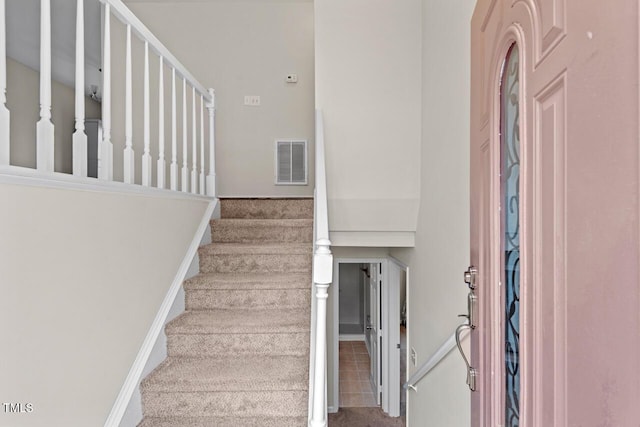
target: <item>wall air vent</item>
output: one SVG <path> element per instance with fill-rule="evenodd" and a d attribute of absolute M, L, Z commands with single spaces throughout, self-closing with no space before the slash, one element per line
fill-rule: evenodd
<path fill-rule="evenodd" d="M 276 140 L 276 185 L 307 185 L 307 140 Z"/>

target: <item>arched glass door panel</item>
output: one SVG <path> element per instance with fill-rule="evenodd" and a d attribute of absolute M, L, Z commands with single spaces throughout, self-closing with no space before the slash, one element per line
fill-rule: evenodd
<path fill-rule="evenodd" d="M 520 141 L 519 108 L 520 97 L 519 84 L 519 52 L 517 44 L 513 44 L 507 54 L 502 75 L 501 94 L 501 219 L 503 265 L 504 315 L 505 407 L 505 427 L 519 427 L 520 409 L 520 320 L 520 223 L 519 219 L 520 203 Z"/>

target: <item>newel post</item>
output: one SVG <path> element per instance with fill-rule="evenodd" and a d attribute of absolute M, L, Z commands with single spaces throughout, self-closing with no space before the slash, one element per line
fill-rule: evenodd
<path fill-rule="evenodd" d="M 328 239 L 321 238 L 316 241 L 316 249 L 313 260 L 314 282 L 316 290 L 317 307 L 315 346 L 314 377 L 314 382 L 312 416 L 309 422 L 310 427 L 327 427 L 326 406 L 326 391 L 325 387 L 326 365 L 326 352 L 327 334 L 326 330 L 327 308 L 328 290 L 332 280 L 332 273 L 333 257 L 330 249 L 331 243 Z"/>
<path fill-rule="evenodd" d="M 206 180 L 206 195 L 214 198 L 216 194 L 216 184 L 215 161 L 215 90 L 210 88 L 209 93 L 211 97 L 211 102 L 206 105 L 209 115 L 209 171 Z"/>

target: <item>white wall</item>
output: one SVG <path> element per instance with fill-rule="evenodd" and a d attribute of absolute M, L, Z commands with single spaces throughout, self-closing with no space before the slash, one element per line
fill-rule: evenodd
<path fill-rule="evenodd" d="M 469 103 L 470 18 L 475 1 L 423 0 L 422 20 L 423 96 L 422 113 L 421 198 L 415 249 L 391 249 L 390 254 L 410 266 L 408 305 L 408 344 L 417 350 L 418 364 L 422 363 L 450 336 L 461 321 L 456 314 L 466 313 L 466 297 L 468 289 L 462 280 L 462 274 L 468 265 L 469 255 Z M 418 392 L 409 392 L 408 417 L 411 426 L 426 425 L 456 427 L 468 426 L 470 422 L 468 389 L 465 383 L 465 368 L 459 353 L 455 350 L 418 385 Z M 410 364 L 410 373 L 417 369 Z"/>
<path fill-rule="evenodd" d="M 0 394 L 3 402 L 33 403 L 33 412 L 26 414 L 7 414 L 0 410 L 0 425 L 25 426 L 94 426 L 103 425 L 154 318 L 174 278 L 208 204 L 205 200 L 184 200 L 92 191 L 55 189 L 0 183 L 0 198 L 3 202 L 0 211 L 0 324 L 4 325 L 0 371 Z"/>
<path fill-rule="evenodd" d="M 309 1 L 230 1 L 196 2 L 139 0 L 125 2 L 205 87 L 215 87 L 217 100 L 216 120 L 218 192 L 222 196 L 312 196 L 314 186 L 314 100 L 313 3 Z M 274 147 L 276 138 L 300 138 L 309 140 L 309 184 L 304 186 L 275 186 Z M 261 107 L 251 107 L 243 105 L 245 95 L 261 95 Z M 114 127 L 124 114 L 124 106 L 114 105 Z M 287 84 L 284 79 L 288 73 L 298 73 L 298 84 Z M 154 57 L 151 69 L 152 75 L 157 73 L 157 62 Z M 119 69 L 123 70 L 123 59 L 114 58 Z M 124 91 L 124 83 L 118 83 L 117 90 Z M 114 137 L 122 141 L 122 130 Z M 119 47 L 125 39 L 119 36 Z"/>
<path fill-rule="evenodd" d="M 330 231 L 415 231 L 420 185 L 420 114 L 421 104 L 420 0 L 315 0 L 316 106 L 324 111 L 329 206 Z"/>
<path fill-rule="evenodd" d="M 39 72 L 7 57 L 7 106 L 11 113 L 11 165 L 36 168 L 36 124 L 39 120 L 40 103 L 39 98 Z M 75 93 L 74 89 L 55 81 L 52 84 L 52 121 L 55 126 L 55 172 L 72 173 L 72 135 L 75 130 Z M 87 97 L 85 101 L 85 112 L 86 118 L 101 118 L 101 108 L 100 104 Z"/>

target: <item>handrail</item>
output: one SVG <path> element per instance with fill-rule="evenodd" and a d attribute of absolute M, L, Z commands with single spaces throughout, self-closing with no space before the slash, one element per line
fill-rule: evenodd
<path fill-rule="evenodd" d="M 97 148 L 89 158 L 89 140 L 85 125 L 85 25 L 84 0 L 76 0 L 75 73 L 75 130 L 73 134 L 71 155 L 73 176 L 79 180 L 92 176 L 109 183 L 114 180 L 114 162 L 120 162 L 118 151 L 122 148 L 122 179 L 125 184 L 140 184 L 146 188 L 155 187 L 177 191 L 180 183 L 183 192 L 201 196 L 216 197 L 215 151 L 215 94 L 213 89 L 206 89 L 121 0 L 99 0 L 104 6 L 102 48 L 102 76 L 101 101 L 98 96 L 98 89 L 92 87 L 92 97 L 101 103 L 101 124 L 91 135 L 91 144 L 97 143 Z M 61 143 L 66 146 L 69 142 L 56 140 L 55 126 L 52 120 L 52 25 L 51 0 L 40 0 L 40 112 L 36 127 L 36 169 L 40 174 L 51 177 L 59 172 L 54 169 L 55 145 Z M 10 167 L 10 112 L 6 104 L 6 19 L 5 0 L 0 0 L 0 167 Z M 134 116 L 133 66 L 132 57 L 132 33 L 144 43 L 143 88 L 143 113 Z M 112 137 L 113 114 L 121 111 L 112 111 L 113 99 L 124 97 L 124 141 L 119 140 L 115 146 Z M 112 54 L 123 54 L 125 58 L 124 81 L 124 93 L 113 91 Z M 126 44 L 124 52 L 112 51 L 112 16 L 126 25 Z M 151 89 L 150 51 L 158 56 L 157 87 Z M 165 108 L 165 94 L 169 86 L 164 78 L 164 70 L 167 66 L 171 72 L 170 117 Z M 165 121 L 170 122 L 171 134 L 171 155 L 168 163 L 165 140 Z M 134 154 L 134 140 L 138 138 L 144 142 L 142 156 Z M 178 143 L 182 149 L 182 175 L 178 177 Z M 134 135 L 134 119 L 143 123 L 141 135 Z M 152 138 L 152 115 L 157 117 L 157 138 Z M 178 101 L 176 87 L 182 83 L 182 102 Z M 157 104 L 152 112 L 152 91 L 157 92 Z M 141 167 L 141 182 L 136 183 L 136 167 Z M 208 115 L 208 141 L 205 141 L 205 119 Z M 191 108 L 187 106 L 187 89 L 191 94 Z M 177 136 L 178 125 L 182 126 L 182 139 Z M 178 106 L 181 106 L 182 120 L 178 121 Z M 188 109 L 190 113 L 191 124 L 187 125 Z M 204 158 L 208 147 L 208 161 Z M 189 126 L 191 138 L 187 140 Z"/>
<path fill-rule="evenodd" d="M 175 69 L 177 74 L 190 82 L 190 83 L 209 103 L 213 101 L 212 97 L 209 92 L 163 44 L 121 0 L 100 0 L 102 3 L 111 5 L 111 12 L 121 20 L 124 24 L 129 24 L 141 40 L 149 43 L 151 49 L 164 59 L 168 63 L 170 67 Z"/>
<path fill-rule="evenodd" d="M 308 422 L 309 427 L 327 427 L 327 399 L 326 395 L 327 385 L 326 325 L 328 289 L 332 281 L 333 271 L 333 259 L 330 248 L 328 214 L 325 162 L 324 129 L 322 111 L 316 110 L 316 153 L 315 157 L 316 169 L 314 208 L 314 233 L 312 307 L 311 326 L 310 359 L 309 417 Z"/>
<path fill-rule="evenodd" d="M 408 380 L 403 387 L 405 389 L 412 389 L 417 392 L 416 385 L 438 365 L 456 346 L 456 333 L 454 332 L 418 369 Z M 468 333 L 468 329 L 460 334 L 460 340 L 464 339 Z"/>
<path fill-rule="evenodd" d="M 316 110 L 316 156 L 315 160 L 316 166 L 315 174 L 316 172 L 316 195 L 318 203 L 317 234 L 318 239 L 323 239 L 329 242 L 329 228 L 328 217 L 327 194 L 326 177 L 325 152 L 324 129 L 323 115 L 321 110 Z"/>

